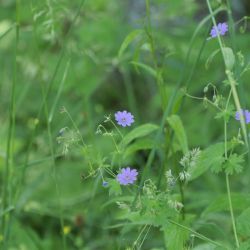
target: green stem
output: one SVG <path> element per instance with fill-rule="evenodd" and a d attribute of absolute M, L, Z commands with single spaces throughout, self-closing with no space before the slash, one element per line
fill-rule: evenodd
<path fill-rule="evenodd" d="M 227 192 L 229 207 L 231 218 L 232 225 L 233 227 L 233 231 L 235 239 L 236 247 L 239 248 L 239 242 L 237 234 L 236 226 L 233 209 L 231 197 L 231 192 L 230 187 L 228 174 L 226 172 L 226 182 Z M 224 118 L 224 150 L 225 158 L 227 161 L 228 157 L 227 150 L 228 150 L 227 145 L 227 122 Z M 226 110 L 227 110 L 229 103 L 232 92 L 231 90 L 230 92 L 227 101 L 226 106 Z"/>
<path fill-rule="evenodd" d="M 20 5 L 19 0 L 17 0 L 16 5 L 16 23 L 15 27 L 16 29 L 16 34 L 14 54 L 14 68 L 13 81 L 11 91 L 10 109 L 9 120 L 8 138 L 7 141 L 6 157 L 3 186 L 2 201 L 2 211 L 8 210 L 8 206 L 10 206 L 12 202 L 12 192 L 11 179 L 13 160 L 13 155 L 14 139 L 13 141 L 15 130 L 15 118 L 16 114 L 15 99 L 15 93 L 17 78 L 17 56 L 18 52 L 19 32 L 19 7 Z M 3 249 L 8 249 L 8 240 L 9 236 L 11 219 L 12 213 L 6 213 L 2 218 L 1 223 L 2 229 L 2 233 L 4 238 L 4 242 Z M 7 223 L 7 228 L 6 226 Z"/>
<path fill-rule="evenodd" d="M 64 223 L 62 206 L 61 201 L 61 193 L 60 188 L 58 182 L 57 174 L 56 169 L 55 154 L 54 150 L 52 134 L 51 129 L 51 123 L 49 119 L 49 114 L 47 104 L 47 102 L 45 102 L 44 107 L 44 112 L 46 117 L 47 125 L 47 129 L 49 140 L 49 147 L 52 158 L 52 178 L 54 182 L 56 190 L 58 207 L 59 211 L 59 217 L 61 229 L 63 244 L 63 248 L 64 250 L 67 249 L 66 242 L 66 238 L 63 230 L 64 228 Z M 42 87 L 43 98 L 45 95 L 45 91 Z"/>
<path fill-rule="evenodd" d="M 161 99 L 162 110 L 164 111 L 167 103 L 167 98 L 166 91 L 164 85 L 164 80 L 162 76 L 162 71 L 161 67 L 158 66 L 158 63 L 155 46 L 155 41 L 152 32 L 151 18 L 150 11 L 150 0 L 145 0 L 146 8 L 146 14 L 147 22 L 145 28 L 145 32 L 148 38 L 149 43 L 151 48 L 151 52 L 153 61 L 154 68 L 156 72 L 156 81 L 160 95 Z"/>
<path fill-rule="evenodd" d="M 237 234 L 236 226 L 233 210 L 231 196 L 231 194 L 229 180 L 228 174 L 226 174 L 226 182 L 227 190 L 228 198 L 230 213 L 231 214 L 231 218 L 233 229 L 236 245 L 237 248 L 239 248 L 239 242 Z"/>
<path fill-rule="evenodd" d="M 172 220 L 168 219 L 168 223 L 169 221 L 170 223 L 175 225 L 188 231 L 195 235 L 196 237 L 202 240 L 212 243 L 212 244 L 217 246 L 226 249 L 226 247 L 214 241 L 209 238 L 208 238 L 205 236 L 187 227 Z"/>

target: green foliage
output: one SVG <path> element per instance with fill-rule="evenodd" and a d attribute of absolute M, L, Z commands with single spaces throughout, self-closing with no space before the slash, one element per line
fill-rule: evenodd
<path fill-rule="evenodd" d="M 244 159 L 242 155 L 233 154 L 232 153 L 226 161 L 223 167 L 225 168 L 225 172 L 230 175 L 237 173 L 238 173 L 242 172 L 243 168 L 242 163 L 243 165 Z"/>
<path fill-rule="evenodd" d="M 118 53 L 118 57 L 121 58 L 123 54 L 131 42 L 137 38 L 137 37 L 143 33 L 143 30 L 133 30 L 132 32 L 128 34 L 121 45 L 121 46 Z"/>
<path fill-rule="evenodd" d="M 113 179 L 109 179 L 108 181 L 109 189 L 109 194 L 110 196 L 114 195 L 115 196 L 120 195 L 122 194 L 122 190 L 120 185 L 117 181 Z"/>
<path fill-rule="evenodd" d="M 167 120 L 169 124 L 174 131 L 177 139 L 182 151 L 184 154 L 187 153 L 188 149 L 188 143 L 187 138 L 184 127 L 181 120 L 179 116 L 175 115 L 173 115 L 169 117 L 168 116 Z"/>
<path fill-rule="evenodd" d="M 143 137 L 150 134 L 151 133 L 155 131 L 159 128 L 157 125 L 153 124 L 146 124 L 139 126 L 128 133 L 123 139 L 121 143 L 124 147 L 128 145 L 129 143 L 138 138 Z"/>
<path fill-rule="evenodd" d="M 155 77 L 157 77 L 157 72 L 150 66 L 143 63 L 132 61 L 131 64 L 135 65 L 135 66 L 140 68 L 144 70 L 146 72 L 153 77 L 157 78 Z"/>
<path fill-rule="evenodd" d="M 250 225 L 249 221 L 250 211 L 250 207 L 249 207 L 246 209 L 238 216 L 236 221 L 237 225 L 237 230 L 240 235 L 244 238 L 248 238 L 250 234 Z M 249 243 L 248 244 L 249 246 Z"/>
<path fill-rule="evenodd" d="M 145 138 L 141 139 L 138 139 L 130 145 L 126 147 L 123 157 L 124 159 L 128 158 L 131 154 L 133 154 L 137 151 L 141 150 L 145 150 L 152 149 L 155 145 L 154 140 L 149 138 Z"/>
<path fill-rule="evenodd" d="M 201 152 L 196 164 L 191 168 L 189 169 L 190 179 L 193 180 L 197 178 L 208 170 L 210 169 L 214 172 L 217 173 L 221 171 L 222 171 L 222 164 L 224 161 L 224 155 L 223 157 L 224 151 L 224 144 L 222 143 L 218 143 L 208 147 L 208 148 L 202 151 Z"/>
<path fill-rule="evenodd" d="M 209 206 L 203 211 L 202 216 L 206 216 L 210 213 L 225 211 L 227 211 L 229 210 L 228 203 L 228 198 L 226 194 L 225 195 L 221 195 L 213 200 Z M 248 194 L 232 193 L 231 195 L 232 203 L 234 210 L 239 211 L 241 211 L 249 207 L 250 203 L 250 195 Z"/>
<path fill-rule="evenodd" d="M 166 247 L 170 250 L 181 249 L 185 249 L 186 242 L 188 238 L 188 232 L 185 230 L 175 225 L 170 224 L 166 226 L 164 230 L 164 238 Z"/>
<path fill-rule="evenodd" d="M 232 49 L 228 47 L 224 47 L 222 51 L 223 55 L 225 59 L 225 61 L 226 69 L 231 70 L 233 69 L 235 62 L 235 56 Z"/>
<path fill-rule="evenodd" d="M 248 132 L 235 118 L 236 108 L 249 109 L 249 94 L 250 61 L 248 24 L 249 14 L 247 1 L 235 1 L 231 10 L 230 1 L 160 0 L 149 1 L 55 0 L 26 1 L 2 0 L 0 11 L 0 124 L 0 250 L 95 250 L 139 249 L 162 250 L 214 250 L 229 249 L 250 250 L 249 229 L 250 198 L 248 185 L 249 173 L 249 148 L 246 140 Z M 121 185 L 116 178 L 121 169 L 129 166 L 138 171 L 137 181 L 129 185 Z M 112 118 L 117 110 L 127 110 L 133 114 L 136 122 L 125 128 L 119 126 Z M 210 38 L 210 27 L 222 17 L 229 24 L 229 32 L 219 38 Z"/>

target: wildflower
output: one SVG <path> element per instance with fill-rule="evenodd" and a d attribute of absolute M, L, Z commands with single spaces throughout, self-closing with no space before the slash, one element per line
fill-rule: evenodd
<path fill-rule="evenodd" d="M 182 203 L 175 200 L 173 201 L 174 200 L 169 200 L 168 203 L 169 206 L 177 211 L 180 211 L 184 206 Z"/>
<path fill-rule="evenodd" d="M 102 185 L 103 187 L 107 187 L 108 186 L 108 182 L 104 181 L 103 181 Z"/>
<path fill-rule="evenodd" d="M 199 148 L 194 148 L 193 150 L 189 151 L 184 155 L 180 161 L 180 163 L 184 169 L 186 169 L 190 167 L 194 167 L 196 165 L 198 158 L 199 160 L 200 154 L 201 152 Z"/>
<path fill-rule="evenodd" d="M 130 167 L 126 167 L 128 168 L 122 168 L 121 173 L 120 172 L 117 176 L 117 180 L 121 185 L 125 185 L 132 184 L 136 181 L 138 173 L 136 169 L 130 169 Z"/>
<path fill-rule="evenodd" d="M 183 171 L 179 173 L 179 177 L 181 181 L 183 181 L 188 180 L 191 176 L 188 172 L 184 171 Z"/>
<path fill-rule="evenodd" d="M 238 120 L 240 120 L 240 118 L 242 115 L 244 119 L 246 123 L 246 124 L 250 123 L 250 112 L 247 110 L 239 110 L 241 111 L 237 111 L 235 115 L 235 119 Z"/>
<path fill-rule="evenodd" d="M 166 173 L 165 176 L 166 176 L 168 188 L 170 188 L 170 189 L 174 187 L 175 183 L 175 179 L 173 175 L 172 176 L 172 172 L 170 168 Z"/>
<path fill-rule="evenodd" d="M 58 136 L 63 136 L 63 135 L 66 130 L 67 129 L 69 128 L 65 127 L 61 129 L 60 129 L 58 133 Z"/>
<path fill-rule="evenodd" d="M 228 30 L 228 26 L 226 22 L 222 23 L 218 23 L 218 24 L 219 25 L 215 26 L 213 26 L 210 32 L 211 37 L 213 38 L 217 37 L 218 33 L 217 35 L 217 30 L 219 30 L 218 31 L 219 35 L 223 35 L 221 36 L 225 35 L 225 34 Z M 217 28 L 218 29 L 216 30 L 216 29 L 217 26 Z"/>
<path fill-rule="evenodd" d="M 130 112 L 124 111 L 123 112 L 119 111 L 115 113 L 115 119 L 119 125 L 124 126 L 122 127 L 130 126 L 134 121 L 134 117 Z"/>
<path fill-rule="evenodd" d="M 150 199 L 155 199 L 157 194 L 157 188 L 156 186 L 151 179 L 149 179 L 145 181 L 143 187 L 143 193 Z"/>
<path fill-rule="evenodd" d="M 71 227 L 69 226 L 65 226 L 64 225 L 63 230 L 64 235 L 68 235 L 70 233 L 71 229 Z"/>

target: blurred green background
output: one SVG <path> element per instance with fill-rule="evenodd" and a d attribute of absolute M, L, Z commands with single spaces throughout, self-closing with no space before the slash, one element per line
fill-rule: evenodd
<path fill-rule="evenodd" d="M 67 156 L 62 155 L 62 145 L 56 141 L 62 127 L 72 128 L 72 124 L 68 116 L 59 111 L 65 107 L 78 127 L 85 142 L 90 148 L 88 155 L 93 159 L 95 168 L 104 163 L 103 158 L 113 150 L 113 146 L 107 138 L 96 135 L 96 128 L 104 119 L 104 115 L 108 115 L 120 110 L 128 110 L 135 115 L 135 126 L 148 122 L 158 124 L 162 116 L 161 101 L 155 79 L 146 71 L 133 65 L 132 60 L 152 66 L 152 56 L 145 35 L 132 41 L 120 58 L 117 53 L 126 36 L 135 29 L 143 29 L 145 24 L 145 2 L 140 0 L 130 0 L 122 1 L 86 0 L 80 9 L 81 1 L 53 0 L 19 0 L 19 6 L 16 10 L 16 0 L 0 0 L 0 19 L 0 163 L 1 183 L 4 183 L 4 168 L 6 161 L 12 83 L 16 80 L 15 99 L 15 130 L 11 147 L 12 160 L 10 164 L 11 203 L 15 208 L 10 207 L 12 218 L 8 250 L 63 249 L 60 214 L 63 218 L 67 249 L 127 249 L 140 233 L 136 227 L 129 227 L 109 229 L 107 227 L 118 223 L 121 212 L 115 203 L 105 205 L 110 198 L 107 190 L 102 185 L 102 181 L 99 175 L 85 179 L 89 172 L 88 159 L 81 149 L 71 144 Z M 208 67 L 205 66 L 209 57 L 218 47 L 216 40 L 206 40 L 211 23 L 202 26 L 190 49 L 190 41 L 199 23 L 208 13 L 205 1 L 185 0 L 154 0 L 151 4 L 152 31 L 155 39 L 157 61 L 163 70 L 164 86 L 169 99 L 182 73 L 184 77 L 184 86 L 202 46 L 205 41 L 200 59 L 194 70 L 188 92 L 194 96 L 204 97 L 203 89 L 209 83 L 214 83 L 222 95 L 229 90 L 222 83 L 225 77 L 223 63 L 218 55 L 214 57 Z M 203 147 L 223 140 L 223 122 L 215 119 L 216 111 L 212 106 L 205 107 L 202 102 L 187 98 L 183 101 L 180 88 L 172 112 L 176 112 L 183 102 L 180 113 L 188 138 L 190 147 Z M 199 213 L 216 195 L 225 191 L 224 178 L 209 173 L 194 182 L 189 188 L 187 196 L 189 200 L 199 200 L 199 204 L 188 209 Z M 250 14 L 249 1 L 232 1 L 235 24 L 236 36 L 232 39 L 225 37 L 224 41 L 244 56 L 245 64 L 250 61 L 249 41 L 250 37 L 244 22 L 235 23 L 243 17 Z M 150 235 L 143 245 L 143 249 L 165 249 L 161 231 L 156 228 L 151 230 Z M 243 108 L 249 106 L 249 70 L 241 76 L 239 90 Z M 147 157 L 148 150 L 131 156 L 126 162 L 142 169 Z M 238 134 L 238 124 L 232 118 L 228 128 L 229 138 Z M 233 182 L 232 189 L 239 190 L 247 180 L 242 177 L 241 181 Z M 217 16 L 217 21 L 227 21 L 227 15 L 223 12 Z M 228 222 L 221 216 L 219 220 L 226 230 Z M 19 21 L 19 33 L 17 36 L 15 26 L 17 14 Z M 213 226 L 204 232 L 213 236 Z M 207 97 L 211 99 L 214 93 L 210 88 Z M 51 137 L 48 133 L 48 118 L 51 126 Z M 224 1 L 213 1 L 214 8 Z M 186 55 L 190 51 L 190 57 L 185 66 Z M 50 146 L 51 142 L 53 146 L 53 155 Z M 158 170 L 154 168 L 156 176 Z"/>

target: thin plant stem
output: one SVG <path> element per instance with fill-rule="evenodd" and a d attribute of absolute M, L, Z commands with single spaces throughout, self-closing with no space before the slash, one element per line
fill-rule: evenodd
<path fill-rule="evenodd" d="M 66 237 L 63 231 L 64 227 L 63 213 L 61 201 L 61 193 L 59 185 L 56 171 L 55 154 L 53 146 L 53 142 L 51 128 L 51 123 L 49 119 L 49 114 L 48 109 L 46 101 L 44 107 L 44 112 L 46 117 L 47 123 L 47 129 L 49 140 L 49 145 L 52 158 L 52 178 L 54 182 L 56 190 L 58 206 L 59 210 L 59 217 L 61 229 L 62 236 L 63 242 L 63 250 L 67 249 L 66 244 Z M 42 87 L 42 91 L 43 95 L 45 95 L 45 91 Z"/>
<path fill-rule="evenodd" d="M 232 227 L 233 225 L 233 230 L 236 246 L 238 249 L 239 247 L 239 242 L 237 234 L 236 226 L 233 209 L 231 197 L 231 192 L 230 188 L 229 177 L 227 173 L 226 174 L 226 184 L 227 192 L 229 207 L 231 217 Z M 224 120 L 224 144 L 225 150 L 224 155 L 225 153 L 225 157 L 226 161 L 228 159 L 227 150 L 227 123 L 225 119 Z M 230 95 L 231 97 L 231 91 L 229 94 L 228 102 L 226 103 L 229 103 Z"/>
<path fill-rule="evenodd" d="M 237 234 L 236 225 L 234 215 L 232 203 L 231 196 L 230 186 L 229 177 L 227 173 L 226 176 L 226 183 L 228 199 L 230 212 L 231 218 L 233 229 L 235 240 L 236 246 L 238 249 L 240 245 L 239 242 Z"/>
<path fill-rule="evenodd" d="M 17 0 L 16 5 L 16 22 L 15 29 L 16 33 L 14 49 L 14 69 L 13 80 L 11 90 L 11 94 L 9 120 L 9 124 L 7 141 L 6 158 L 3 182 L 2 205 L 2 211 L 5 211 L 12 202 L 12 187 L 11 178 L 13 162 L 13 152 L 14 142 L 15 124 L 16 108 L 15 101 L 15 97 L 17 78 L 17 57 L 18 53 L 19 33 L 20 18 L 19 14 L 20 2 L 21 1 Z M 3 215 L 1 222 L 2 232 L 4 239 L 3 249 L 8 249 L 8 244 L 9 236 L 12 213 L 7 213 Z"/>
<path fill-rule="evenodd" d="M 228 174 L 226 174 L 226 182 L 228 198 L 230 212 L 234 235 L 235 239 L 236 247 L 239 248 L 239 242 L 236 229 L 235 222 L 231 198 L 231 194 L 229 182 Z M 240 111 L 241 107 L 236 87 L 236 82 L 231 71 L 226 68 L 226 75 L 230 84 L 233 97 L 235 105 L 238 111 Z M 207 0 L 207 4 L 209 11 L 211 15 L 211 18 L 217 34 L 217 37 L 219 45 L 221 51 L 225 66 L 226 66 L 226 60 L 225 55 L 223 49 L 224 47 L 219 33 L 214 15 L 212 15 L 213 13 L 209 0 Z M 248 143 L 247 132 L 245 123 L 244 119 L 241 115 L 240 118 L 240 122 L 243 133 L 244 139 L 247 147 L 248 149 Z M 227 125 L 225 119 L 224 121 L 224 125 L 225 145 L 225 157 L 227 160 Z"/>
<path fill-rule="evenodd" d="M 140 250 L 144 242 L 145 241 L 148 234 L 152 226 L 153 225 L 149 225 L 148 229 L 147 229 L 146 233 L 143 238 L 139 247 Z"/>
<path fill-rule="evenodd" d="M 212 243 L 214 245 L 219 246 L 217 247 L 222 247 L 223 249 L 227 249 L 226 247 L 217 242 L 212 240 L 213 239 L 208 238 L 205 236 L 185 226 L 181 224 L 170 219 L 168 219 L 168 222 L 188 231 L 195 235 L 196 237 L 202 240 Z"/>
<path fill-rule="evenodd" d="M 118 132 L 121 137 L 122 140 L 123 138 L 123 136 L 121 132 L 114 122 L 113 123 L 112 119 L 109 119 L 109 120 L 111 123 L 115 128 Z"/>
<path fill-rule="evenodd" d="M 164 81 L 162 75 L 162 70 L 160 66 L 159 68 L 159 65 L 156 54 L 156 50 L 155 41 L 152 32 L 152 28 L 150 10 L 150 0 L 145 0 L 146 10 L 146 22 L 144 30 L 148 38 L 149 43 L 151 48 L 151 53 L 153 61 L 154 68 L 156 72 L 156 81 L 161 99 L 161 104 L 163 112 L 167 103 L 167 98 L 166 91 L 164 85 Z"/>

